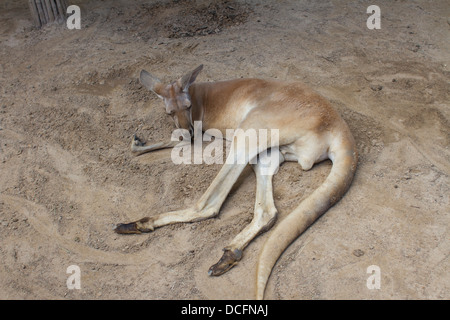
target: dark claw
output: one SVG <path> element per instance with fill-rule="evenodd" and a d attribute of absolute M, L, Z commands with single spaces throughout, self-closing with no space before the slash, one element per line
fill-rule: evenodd
<path fill-rule="evenodd" d="M 142 225 L 145 223 L 149 223 L 150 221 L 151 223 L 150 218 L 146 217 L 139 220 L 138 221 L 125 224 L 119 224 L 114 227 L 114 231 L 119 234 L 140 234 L 144 232 L 150 232 L 154 230 L 151 228 L 146 228 Z"/>
<path fill-rule="evenodd" d="M 136 221 L 131 223 L 125 224 L 119 224 L 114 227 L 114 231 L 119 234 L 138 234 L 142 233 L 137 227 Z"/>
<path fill-rule="evenodd" d="M 139 146 L 143 146 L 144 144 L 140 138 L 136 136 L 138 135 L 134 134 L 133 137 L 133 141 L 134 145 Z"/>
<path fill-rule="evenodd" d="M 236 265 L 239 260 L 241 260 L 242 256 L 242 251 L 238 249 L 235 249 L 232 251 L 228 249 L 224 249 L 224 253 L 220 260 L 217 263 L 210 267 L 208 274 L 211 276 L 219 276 L 223 274 L 229 270 L 234 266 Z"/>

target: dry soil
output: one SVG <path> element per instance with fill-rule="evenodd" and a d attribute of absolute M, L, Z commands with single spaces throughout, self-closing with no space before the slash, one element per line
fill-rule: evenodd
<path fill-rule="evenodd" d="M 139 84 L 138 74 L 142 68 L 169 82 L 202 63 L 205 67 L 198 81 L 212 81 L 243 77 L 257 77 L 304 81 L 332 102 L 352 128 L 361 158 L 350 192 L 286 250 L 274 269 L 265 294 L 268 299 L 450 299 L 449 253 L 450 95 L 450 5 L 448 1 L 293 1 L 220 0 L 215 2 L 178 0 L 138 1 L 69 1 L 81 8 L 81 30 L 70 30 L 63 24 L 53 24 L 34 29 L 26 1 L 5 0 L 0 7 L 0 299 L 244 299 L 253 298 L 255 264 L 267 234 L 263 234 L 248 246 L 240 263 L 221 277 L 209 277 L 206 270 L 220 258 L 223 249 L 252 219 L 255 191 L 255 176 L 249 168 L 235 186 L 217 218 L 191 224 L 172 225 L 144 235 L 120 236 L 111 231 L 114 224 L 192 205 L 208 187 L 221 165 L 173 165 L 169 149 L 133 158 L 128 148 L 134 132 L 148 142 L 168 139 L 174 127 L 158 99 Z M 331 162 L 324 162 L 304 173 L 296 163 L 284 163 L 274 180 L 275 201 L 281 220 L 323 181 L 330 170 Z M 381 30 L 371 30 L 366 27 L 368 5 L 375 4 L 381 8 Z M 80 266 L 81 289 L 69 290 L 66 284 L 68 266 Z M 380 268 L 381 288 L 369 290 L 367 268 L 373 264 Z"/>

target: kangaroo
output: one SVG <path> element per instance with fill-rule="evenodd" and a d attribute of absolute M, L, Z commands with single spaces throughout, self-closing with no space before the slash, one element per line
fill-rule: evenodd
<path fill-rule="evenodd" d="M 238 129 L 231 140 L 231 150 L 237 150 L 227 160 L 206 191 L 191 208 L 183 209 L 144 217 L 137 221 L 115 225 L 115 233 L 124 234 L 150 232 L 165 225 L 198 221 L 216 216 L 232 187 L 250 160 L 254 160 L 251 165 L 256 175 L 256 197 L 253 220 L 224 249 L 223 257 L 207 271 L 212 276 L 218 276 L 228 271 L 242 259 L 244 249 L 257 235 L 268 230 L 275 224 L 277 213 L 273 198 L 272 178 L 283 161 L 297 161 L 303 170 L 310 170 L 314 164 L 330 158 L 332 162 L 332 169 L 322 185 L 304 200 L 284 219 L 278 223 L 264 244 L 256 268 L 255 298 L 263 299 L 267 282 L 274 266 L 285 249 L 317 219 L 339 200 L 348 190 L 356 170 L 358 156 L 354 139 L 346 123 L 327 100 L 302 83 L 256 79 L 239 79 L 224 81 L 199 83 L 195 81 L 204 65 L 200 66 L 170 84 L 165 84 L 143 69 L 140 74 L 140 82 L 164 101 L 166 113 L 171 116 L 177 128 L 189 130 L 192 135 L 194 121 L 202 121 L 203 130 L 214 128 L 224 133 L 227 128 Z M 250 129 L 278 130 L 279 140 L 272 139 L 266 144 L 264 154 L 259 145 L 237 144 L 244 131 Z M 131 144 L 131 152 L 138 154 L 176 146 L 179 142 L 169 141 L 145 145 L 134 135 Z"/>

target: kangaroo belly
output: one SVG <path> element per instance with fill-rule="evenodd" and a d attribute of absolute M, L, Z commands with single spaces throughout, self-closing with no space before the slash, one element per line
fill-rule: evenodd
<path fill-rule="evenodd" d="M 308 135 L 299 139 L 291 144 L 280 147 L 280 150 L 285 157 L 286 161 L 296 161 L 299 163 L 303 170 L 310 170 L 314 164 L 320 162 L 329 158 L 328 152 L 329 150 L 329 144 L 328 139 L 314 135 Z"/>

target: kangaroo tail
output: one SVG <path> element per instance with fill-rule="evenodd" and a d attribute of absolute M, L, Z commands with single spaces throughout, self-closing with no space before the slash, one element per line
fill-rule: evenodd
<path fill-rule="evenodd" d="M 351 136 L 347 139 L 341 140 L 336 146 L 336 148 L 330 148 L 329 156 L 333 163 L 331 171 L 322 185 L 318 188 L 284 219 L 278 224 L 265 243 L 258 261 L 256 284 L 256 299 L 263 299 L 265 288 L 273 267 L 285 249 L 317 219 L 341 198 L 349 188 L 355 172 L 358 158 L 354 141 Z"/>

